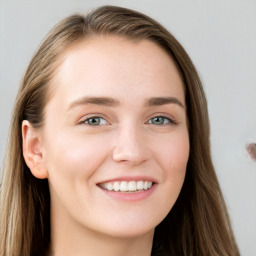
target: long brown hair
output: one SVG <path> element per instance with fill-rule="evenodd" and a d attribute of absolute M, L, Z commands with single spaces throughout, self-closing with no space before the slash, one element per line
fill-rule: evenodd
<path fill-rule="evenodd" d="M 190 153 L 184 185 L 174 206 L 165 219 L 156 227 L 153 244 L 152 255 L 177 255 L 196 256 L 201 255 L 238 256 L 239 252 L 235 241 L 226 207 L 210 156 L 209 124 L 206 98 L 199 78 L 195 68 L 188 55 L 183 48 L 169 32 L 154 20 L 143 14 L 128 9 L 111 6 L 105 6 L 97 9 L 85 16 L 77 14 L 69 17 L 58 24 L 49 34 L 35 54 L 25 74 L 18 93 L 12 119 L 5 162 L 2 174 L 0 205 L 1 209 L 0 224 L 0 256 L 15 256 L 46 255 L 50 245 L 50 197 L 48 185 L 48 181 L 36 179 L 31 173 L 24 160 L 22 152 L 22 143 L 21 124 L 23 120 L 28 120 L 36 129 L 42 127 L 44 120 L 44 108 L 49 97 L 51 80 L 61 61 L 61 55 L 69 47 L 80 41 L 96 35 L 117 35 L 134 41 L 145 40 L 153 41 L 164 49 L 176 63 L 184 83 L 189 131 L 190 145 Z"/>

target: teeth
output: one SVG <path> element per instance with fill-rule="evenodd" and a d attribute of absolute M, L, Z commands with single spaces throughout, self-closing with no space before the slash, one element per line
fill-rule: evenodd
<path fill-rule="evenodd" d="M 101 187 L 107 190 L 111 191 L 115 190 L 113 191 L 119 192 L 117 191 L 124 192 L 134 192 L 142 190 L 146 190 L 152 187 L 153 183 L 150 181 L 128 181 L 130 182 L 124 181 L 116 181 L 112 183 L 111 182 L 107 183 L 104 183 L 100 184 Z"/>
<path fill-rule="evenodd" d="M 130 181 L 128 184 L 128 190 L 131 191 L 136 191 L 137 189 L 136 182 L 134 181 Z"/>
<path fill-rule="evenodd" d="M 144 183 L 143 189 L 147 189 L 148 185 L 148 182 L 146 180 Z"/>
<path fill-rule="evenodd" d="M 144 187 L 144 182 L 142 181 L 138 181 L 137 184 L 137 188 L 138 190 L 142 190 Z"/>
<path fill-rule="evenodd" d="M 114 182 L 114 186 L 113 184 L 114 191 L 119 191 L 120 187 L 119 182 Z"/>
<path fill-rule="evenodd" d="M 120 191 L 125 192 L 129 191 L 128 183 L 124 181 L 122 183 L 121 181 L 120 187 Z"/>
<path fill-rule="evenodd" d="M 112 183 L 107 183 L 106 189 L 110 191 L 113 190 L 113 187 Z"/>

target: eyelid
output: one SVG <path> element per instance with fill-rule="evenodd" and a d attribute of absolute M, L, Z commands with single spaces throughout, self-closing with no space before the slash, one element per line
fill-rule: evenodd
<path fill-rule="evenodd" d="M 154 118 L 159 117 L 161 117 L 166 119 L 170 122 L 168 124 L 164 124 L 161 126 L 167 125 L 177 125 L 178 123 L 176 119 L 172 116 L 170 114 L 162 113 L 158 113 L 153 115 L 148 119 L 147 123 L 148 122 Z M 162 125 L 158 125 L 160 126 Z"/>
<path fill-rule="evenodd" d="M 164 124 L 161 126 L 167 125 L 177 125 L 178 123 L 176 119 L 172 116 L 170 114 L 162 113 L 157 113 L 153 115 L 152 115 L 146 119 L 149 120 L 145 123 L 149 123 L 153 118 L 160 117 L 167 119 L 169 122 L 168 124 Z M 95 118 L 100 118 L 105 120 L 107 124 L 111 124 L 103 114 L 94 113 L 96 114 L 92 114 L 86 115 L 79 119 L 78 124 L 81 125 L 87 125 L 89 124 L 85 123 L 88 119 Z M 151 124 L 155 125 L 152 123 L 151 123 Z M 89 126 L 91 126 L 90 124 Z M 100 126 L 99 124 L 98 126 Z M 158 125 L 160 126 L 162 125 Z"/>
<path fill-rule="evenodd" d="M 108 122 L 106 117 L 103 116 L 105 115 L 99 114 L 92 114 L 84 116 L 83 117 L 79 119 L 78 124 L 79 125 L 84 125 L 93 126 L 86 123 L 86 121 L 90 119 L 97 118 L 103 119 L 105 120 L 107 124 L 109 124 L 109 120 Z M 102 125 L 97 125 L 100 126 Z"/>

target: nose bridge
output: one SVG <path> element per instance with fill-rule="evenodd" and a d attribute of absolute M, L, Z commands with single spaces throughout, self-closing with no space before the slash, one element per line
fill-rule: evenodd
<path fill-rule="evenodd" d="M 144 138 L 145 135 L 141 126 L 135 123 L 130 122 L 126 122 L 126 124 L 120 125 L 118 129 L 118 131 L 116 135 L 115 146 L 113 152 L 113 160 L 117 162 L 126 162 L 135 165 L 137 165 L 146 160 L 147 157 L 146 142 Z"/>

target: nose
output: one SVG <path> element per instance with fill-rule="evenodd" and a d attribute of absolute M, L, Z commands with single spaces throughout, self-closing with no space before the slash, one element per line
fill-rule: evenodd
<path fill-rule="evenodd" d="M 112 157 L 115 162 L 120 163 L 126 163 L 132 165 L 138 165 L 144 162 L 148 159 L 149 155 L 149 151 L 147 148 L 147 143 L 145 135 L 141 130 L 136 127 L 125 127 L 121 128 L 120 128 L 116 137 L 113 153 Z"/>

